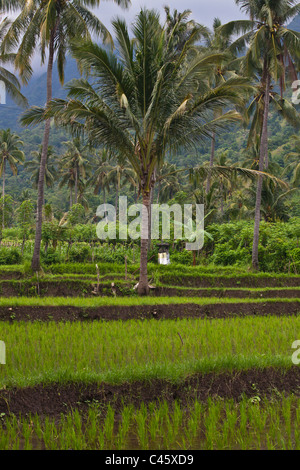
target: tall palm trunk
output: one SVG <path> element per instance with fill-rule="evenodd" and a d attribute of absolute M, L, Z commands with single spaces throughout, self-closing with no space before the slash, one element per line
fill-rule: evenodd
<path fill-rule="evenodd" d="M 159 179 L 158 185 L 158 189 L 156 203 L 159 204 L 160 193 L 161 187 L 161 182 Z"/>
<path fill-rule="evenodd" d="M 116 190 L 115 203 L 116 219 L 118 216 L 118 208 L 119 192 L 119 182 L 117 181 Z"/>
<path fill-rule="evenodd" d="M 150 199 L 149 208 L 148 227 L 148 252 L 151 248 L 151 241 L 152 221 L 151 219 L 152 215 L 152 207 L 154 200 L 154 187 L 152 187 L 150 191 Z"/>
<path fill-rule="evenodd" d="M 103 190 L 103 202 L 104 206 L 105 218 L 106 223 L 107 221 L 106 206 L 106 192 L 104 187 Z"/>
<path fill-rule="evenodd" d="M 75 202 L 76 205 L 78 202 L 78 169 L 76 166 L 75 171 L 75 190 L 74 188 L 75 194 L 74 196 Z"/>
<path fill-rule="evenodd" d="M 149 231 L 149 222 L 150 206 L 151 200 L 150 191 L 144 191 L 143 194 L 143 207 L 142 216 L 141 239 L 140 267 L 140 274 L 138 288 L 138 294 L 144 296 L 149 294 L 148 276 L 147 269 L 148 255 Z"/>
<path fill-rule="evenodd" d="M 224 215 L 224 191 L 223 182 L 221 182 L 220 192 L 221 196 L 221 205 L 220 210 L 221 208 L 221 215 L 223 219 Z"/>
<path fill-rule="evenodd" d="M 151 236 L 152 228 L 152 206 L 154 202 L 154 187 L 156 180 L 156 168 L 153 173 L 152 180 L 152 182 L 150 192 L 150 201 L 149 208 L 148 227 L 148 235 L 149 233 L 148 240 L 148 249 L 149 251 L 152 247 L 152 240 Z"/>
<path fill-rule="evenodd" d="M 2 179 L 3 177 L 2 190 L 2 202 L 3 200 L 2 207 L 2 230 L 4 230 L 5 226 L 5 188 L 6 170 L 6 161 L 4 156 L 3 168 Z"/>
<path fill-rule="evenodd" d="M 43 137 L 41 158 L 39 174 L 38 188 L 37 211 L 35 242 L 33 256 L 31 266 L 33 271 L 38 271 L 40 267 L 40 251 L 42 231 L 42 216 L 44 200 L 44 189 L 45 173 L 49 140 L 50 130 L 50 118 L 45 123 L 44 135 Z M 47 72 L 47 104 L 52 98 L 52 75 L 54 56 L 54 30 L 51 34 L 49 46 L 49 54 Z"/>
<path fill-rule="evenodd" d="M 268 128 L 269 106 L 270 76 L 269 72 L 267 70 L 264 76 L 265 76 L 265 97 L 264 110 L 262 130 L 261 137 L 260 148 L 259 171 L 263 171 L 268 164 Z M 256 197 L 255 217 L 254 234 L 252 252 L 252 266 L 254 270 L 258 270 L 259 268 L 258 252 L 259 240 L 259 236 L 261 213 L 262 186 L 263 182 L 263 177 L 259 175 L 258 179 Z"/>
<path fill-rule="evenodd" d="M 213 133 L 211 145 L 211 150 L 210 161 L 210 165 L 209 163 L 210 168 L 213 167 L 215 155 L 215 147 L 216 137 L 215 133 Z M 210 190 L 211 184 L 211 174 L 209 171 L 208 175 L 206 189 L 206 194 L 208 194 Z"/>

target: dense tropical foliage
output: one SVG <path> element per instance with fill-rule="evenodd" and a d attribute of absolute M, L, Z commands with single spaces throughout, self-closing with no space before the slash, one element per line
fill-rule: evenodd
<path fill-rule="evenodd" d="M 0 23 L 0 181 L 2 185 L 0 211 L 0 450 L 104 450 L 105 464 L 129 463 L 134 467 L 141 461 L 136 451 L 151 450 L 150 463 L 195 464 L 193 450 L 300 450 L 300 344 L 299 335 L 300 317 L 300 155 L 298 94 L 300 22 L 300 3 L 292 0 L 235 0 L 245 19 L 226 23 L 216 17 L 211 29 L 194 21 L 190 11 L 141 9 L 130 26 L 117 16 L 108 30 L 100 21 L 103 3 L 98 0 L 0 0 L 0 11 L 14 16 Z M 40 53 L 47 72 L 33 75 L 34 51 Z M 117 6 L 129 7 L 128 0 L 114 0 Z M 137 457 L 119 457 L 124 449 Z M 202 13 L 209 3 L 197 1 Z M 157 219 L 157 208 L 164 214 Z M 8 71 L 14 65 L 16 75 Z"/>
<path fill-rule="evenodd" d="M 299 64 L 299 33 L 286 26 L 299 12 L 298 2 L 246 1 L 235 1 L 249 15 L 249 19 L 222 24 L 216 17 L 212 31 L 190 19 L 191 11 L 177 12 L 165 7 L 166 19 L 163 23 L 158 13 L 142 8 L 130 31 L 122 18 L 114 19 L 112 37 L 100 21 L 81 4 L 68 3 L 66 12 L 55 2 L 49 3 L 48 16 L 44 17 L 37 1 L 25 6 L 16 20 L 5 25 L 1 49 L 13 59 L 23 81 L 30 83 L 32 52 L 40 41 L 43 61 L 48 47 L 52 50 L 48 62 L 48 93 L 45 107 L 32 106 L 22 116 L 23 125 L 34 125 L 33 130 L 21 130 L 26 160 L 15 179 L 16 161 L 6 177 L 7 192 L 14 195 L 9 225 L 19 225 L 15 217 L 24 202 L 33 209 L 30 233 L 35 239 L 32 267 L 37 271 L 44 245 L 49 256 L 49 245 L 52 236 L 56 252 L 57 243 L 68 240 L 69 249 L 74 241 L 70 234 L 69 222 L 87 224 L 89 237 L 83 242 L 97 244 L 95 226 L 98 221 L 96 210 L 100 203 L 118 205 L 118 197 L 125 193 L 130 203 L 143 202 L 149 217 L 151 203 L 205 204 L 207 235 L 212 224 L 228 224 L 255 221 L 252 251 L 252 267 L 258 269 L 261 242 L 260 231 L 261 219 L 268 223 L 288 223 L 291 217 L 300 216 L 298 201 L 299 175 L 298 138 L 295 132 L 299 127 L 299 112 L 291 101 L 291 85 L 297 76 Z M 63 83 L 67 49 L 71 52 L 85 78 L 74 79 L 65 86 L 67 93 L 66 99 L 55 98 L 51 85 L 52 69 L 56 59 L 60 79 Z M 145 217 L 141 225 L 141 242 L 136 244 L 140 258 L 139 293 L 148 294 L 147 261 L 153 257 L 148 239 L 150 226 Z M 97 44 L 90 39 L 93 31 L 112 44 L 113 35 L 115 49 Z M 2 10 L 16 9 L 20 2 L 2 2 Z M 212 260 L 205 252 L 197 254 L 198 262 Z M 5 204 L 3 198 L 2 218 L 5 229 Z M 84 13 L 80 24 L 75 11 Z M 125 250 L 132 242 L 122 242 Z M 53 214 L 47 218 L 46 207 Z M 248 254 L 243 259 L 246 265 L 249 261 Z M 32 225 L 32 220 L 36 220 L 36 231 Z M 261 258 L 261 270 L 266 266 Z M 128 2 L 117 2 L 127 7 Z"/>

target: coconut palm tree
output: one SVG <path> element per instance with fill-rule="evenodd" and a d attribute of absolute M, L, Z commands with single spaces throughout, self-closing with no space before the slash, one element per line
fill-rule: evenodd
<path fill-rule="evenodd" d="M 260 144 L 260 136 L 258 135 L 252 140 L 252 145 L 248 146 L 242 151 L 241 158 L 241 165 L 242 167 L 251 169 L 258 170 L 259 166 Z"/>
<path fill-rule="evenodd" d="M 128 184 L 130 185 L 130 190 L 136 187 L 135 175 L 134 170 L 130 167 L 126 166 L 125 162 L 122 162 L 118 160 L 112 163 L 108 169 L 107 174 L 107 181 L 108 185 L 113 185 L 116 191 L 115 202 L 116 216 L 118 213 L 118 202 L 121 188 Z"/>
<path fill-rule="evenodd" d="M 69 131 L 86 133 L 91 144 L 102 145 L 120 155 L 132 166 L 145 209 L 142 216 L 140 271 L 138 291 L 141 296 L 149 292 L 147 269 L 148 241 L 148 223 L 151 191 L 154 187 L 156 170 L 163 162 L 167 151 L 175 151 L 181 148 L 189 149 L 201 144 L 204 138 L 211 138 L 213 132 L 217 132 L 227 125 L 240 120 L 240 115 L 235 111 L 228 110 L 216 118 L 214 111 L 222 106 L 228 106 L 233 103 L 242 103 L 245 98 L 244 90 L 248 90 L 249 84 L 247 79 L 235 76 L 213 89 L 208 85 L 207 74 L 217 60 L 215 55 L 210 56 L 197 50 L 194 45 L 204 34 L 204 28 L 193 22 L 187 21 L 187 14 L 178 15 L 171 28 L 169 22 L 162 26 L 157 12 L 142 8 L 133 26 L 134 41 L 130 39 L 130 34 L 124 21 L 120 19 L 113 20 L 113 26 L 118 48 L 118 53 L 109 52 L 90 41 L 82 41 L 72 44 L 72 53 L 83 70 L 92 72 L 94 79 L 93 85 L 84 79 L 76 80 L 67 86 L 69 93 L 67 100 L 53 100 L 44 108 L 32 109 L 25 113 L 22 120 L 24 124 L 38 123 L 53 116 L 57 124 L 66 127 Z"/>
<path fill-rule="evenodd" d="M 89 207 L 89 203 L 88 198 L 87 198 L 85 193 L 87 188 L 86 183 L 83 187 L 79 187 L 78 200 L 78 204 L 80 204 L 86 210 L 84 211 L 88 211 L 90 206 Z"/>
<path fill-rule="evenodd" d="M 245 113 L 246 122 L 251 122 L 247 145 L 247 149 L 254 149 L 255 153 L 259 148 L 258 157 L 259 157 L 261 136 L 261 132 L 264 114 L 264 107 L 265 91 L 259 82 L 259 78 L 255 76 L 255 80 L 259 83 L 256 87 L 256 91 Z M 272 85 L 271 83 L 269 91 L 269 110 L 283 118 L 292 126 L 296 127 L 296 128 L 300 126 L 300 121 L 299 114 L 293 105 L 288 99 L 281 97 L 281 95 L 275 91 L 273 83 Z M 265 156 L 265 162 L 264 167 L 268 170 L 269 162 L 268 151 Z M 259 158 L 258 159 L 259 164 Z"/>
<path fill-rule="evenodd" d="M 32 200 L 32 198 L 31 191 L 28 189 L 23 189 L 20 195 L 19 196 L 18 201 L 21 203 L 27 200 Z M 25 164 L 24 165 L 25 167 Z"/>
<path fill-rule="evenodd" d="M 106 191 L 109 191 L 109 182 L 107 177 L 110 167 L 110 163 L 112 159 L 110 152 L 105 149 L 100 149 L 96 154 L 95 161 L 95 165 L 93 169 L 92 174 L 87 181 L 87 187 L 92 186 L 94 189 L 94 195 L 98 195 L 101 190 L 103 194 L 103 202 L 106 206 Z"/>
<path fill-rule="evenodd" d="M 47 158 L 45 168 L 45 184 L 48 189 L 53 187 L 58 175 L 57 170 L 55 163 L 57 157 L 55 154 L 52 146 L 48 146 Z M 32 151 L 31 155 L 34 159 L 25 162 L 24 166 L 31 174 L 30 180 L 32 181 L 32 185 L 34 189 L 38 188 L 39 177 L 40 167 L 42 155 L 42 147 L 41 145 L 38 151 Z"/>
<path fill-rule="evenodd" d="M 20 85 L 19 81 L 14 74 L 5 68 L 2 64 L 13 64 L 15 60 L 16 55 L 13 53 L 8 53 L 3 50 L 3 40 L 11 23 L 11 22 L 8 18 L 4 18 L 0 23 L 0 79 L 4 84 L 5 90 L 13 100 L 17 104 L 25 108 L 28 104 L 27 100 L 20 91 Z"/>
<path fill-rule="evenodd" d="M 221 215 L 223 218 L 225 212 L 224 207 L 224 202 L 228 196 L 232 196 L 234 188 L 238 185 L 238 178 L 239 176 L 245 185 L 245 179 L 248 185 L 251 180 L 253 181 L 259 177 L 272 180 L 274 185 L 277 185 L 286 188 L 287 184 L 274 175 L 267 173 L 258 171 L 257 167 L 252 164 L 252 160 L 248 162 L 249 166 L 244 164 L 240 165 L 240 166 L 227 158 L 228 152 L 222 152 L 217 155 L 217 158 L 215 164 L 212 168 L 207 161 L 204 165 L 201 165 L 190 169 L 190 181 L 193 185 L 195 191 L 201 196 L 206 208 L 208 201 L 215 204 L 218 197 L 220 201 L 221 211 Z M 209 176 L 212 182 L 210 190 L 204 199 L 202 192 L 198 192 L 198 188 L 206 181 Z"/>
<path fill-rule="evenodd" d="M 205 44 L 210 51 L 215 53 L 222 52 L 222 53 L 227 52 L 227 55 L 221 56 L 219 61 L 216 64 L 211 77 L 212 82 L 214 82 L 216 86 L 225 81 L 226 79 L 234 74 L 238 63 L 235 52 L 230 51 L 230 46 L 233 41 L 233 36 L 230 34 L 224 34 L 221 29 L 222 24 L 220 18 L 215 18 L 213 24 L 213 32 L 208 37 Z M 216 141 L 216 135 L 213 134 L 211 143 L 210 166 L 211 168 L 214 164 Z M 208 174 L 206 185 L 206 192 L 209 194 L 211 182 L 211 178 Z M 222 114 L 222 107 L 220 110 L 216 110 L 216 115 L 221 112 Z"/>
<path fill-rule="evenodd" d="M 232 174 L 232 178 L 225 177 L 221 175 L 218 179 L 218 183 L 219 185 L 217 193 L 220 203 L 221 218 L 223 219 L 224 215 L 224 206 L 230 194 L 232 194 L 233 188 L 236 183 L 236 174 Z M 216 164 L 217 166 L 226 167 L 234 166 L 232 160 L 228 158 L 228 151 L 224 152 L 217 153 Z"/>
<path fill-rule="evenodd" d="M 67 146 L 67 150 L 61 157 L 60 162 L 60 166 L 62 171 L 65 176 L 63 176 L 64 185 L 69 178 L 70 183 L 72 181 L 71 187 L 74 187 L 74 203 L 77 204 L 78 200 L 78 190 L 80 185 L 82 191 L 83 180 L 84 182 L 90 169 L 90 149 L 88 145 L 82 142 L 80 138 L 75 138 L 71 141 L 63 142 L 63 145 Z M 72 198 L 72 190 L 71 192 L 71 200 Z M 70 204 L 72 207 L 72 200 Z"/>
<path fill-rule="evenodd" d="M 295 147 L 294 151 L 285 156 L 285 162 L 288 163 L 285 169 L 284 175 L 285 174 L 286 175 L 292 172 L 291 180 L 291 184 L 295 187 L 299 186 L 300 184 L 300 139 L 298 135 L 293 135 L 292 138 L 294 142 Z"/>
<path fill-rule="evenodd" d="M 289 209 L 286 202 L 289 196 L 293 194 L 298 189 L 294 188 L 290 189 L 291 188 L 285 189 L 281 188 L 277 185 L 275 185 L 273 181 L 268 179 L 264 179 L 262 187 L 262 191 L 261 212 L 263 217 L 266 222 L 274 223 L 278 221 L 287 222 L 289 218 Z M 246 192 L 248 195 L 248 199 L 246 203 L 249 207 L 255 207 L 256 192 L 254 188 L 250 187 Z"/>
<path fill-rule="evenodd" d="M 296 78 L 294 62 L 299 66 L 300 33 L 290 30 L 286 26 L 288 20 L 294 17 L 300 10 L 300 3 L 292 0 L 236 0 L 237 4 L 250 15 L 250 20 L 233 21 L 221 27 L 222 32 L 227 35 L 231 34 L 242 35 L 230 46 L 230 50 L 241 50 L 249 47 L 242 61 L 242 69 L 245 75 L 250 77 L 259 70 L 262 108 L 260 122 L 260 147 L 259 170 L 263 171 L 268 165 L 268 121 L 270 105 L 270 93 L 272 82 L 279 83 L 283 92 L 287 68 L 292 78 Z M 252 265 L 254 270 L 259 270 L 258 250 L 261 213 L 261 200 L 263 179 L 258 177 L 255 216 L 254 234 L 252 252 Z M 285 67 L 288 62 L 288 68 Z"/>
<path fill-rule="evenodd" d="M 59 188 L 66 186 L 69 188 L 70 194 L 69 198 L 70 202 L 70 210 L 72 207 L 74 202 L 73 193 L 74 192 L 76 193 L 77 203 L 78 201 L 78 192 L 81 193 L 85 190 L 85 182 L 80 174 L 78 175 L 76 166 L 75 168 L 70 165 L 66 165 L 61 167 L 60 176 Z"/>
<path fill-rule="evenodd" d="M 90 38 L 92 33 L 100 35 L 107 42 L 112 42 L 111 35 L 101 22 L 87 7 L 99 5 L 99 0 L 70 0 L 66 2 L 59 0 L 33 0 L 29 2 L 25 0 L 14 1 L 10 0 L 1 0 L 0 6 L 2 11 L 21 11 L 9 27 L 3 42 L 4 51 L 8 53 L 18 45 L 18 49 L 15 60 L 15 65 L 19 72 L 22 79 L 26 84 L 32 73 L 31 60 L 38 47 L 40 48 L 42 64 L 48 56 L 47 71 L 47 103 L 52 99 L 52 74 L 55 57 L 56 57 L 60 82 L 64 83 L 64 67 L 68 48 L 71 41 L 78 38 Z M 38 189 L 37 211 L 35 241 L 32 263 L 32 270 L 38 271 L 40 264 L 40 250 L 42 230 L 42 212 L 44 200 L 44 179 L 50 130 L 50 120 L 48 119 L 45 124 L 42 146 L 42 153 Z M 129 4 L 129 0 L 114 0 L 117 4 L 125 6 Z"/>
<path fill-rule="evenodd" d="M 12 133 L 10 129 L 0 131 L 0 177 L 2 177 L 2 196 L 3 204 L 4 206 L 5 197 L 6 168 L 7 164 L 8 164 L 13 174 L 16 175 L 18 171 L 18 165 L 23 163 L 25 159 L 25 153 L 19 149 L 24 143 L 20 140 L 19 136 L 14 133 Z M 4 208 L 3 206 L 2 215 L 3 213 L 2 228 L 4 228 Z"/>
<path fill-rule="evenodd" d="M 211 183 L 209 192 L 207 193 L 205 185 L 197 185 L 196 190 L 194 187 L 191 193 L 191 197 L 196 204 L 204 204 L 204 211 L 207 216 L 205 220 L 208 225 L 214 222 L 215 218 L 215 214 L 217 214 L 217 204 L 216 193 L 219 187 L 218 181 L 212 181 Z"/>
<path fill-rule="evenodd" d="M 157 172 L 156 178 L 157 182 L 157 203 L 161 202 L 163 203 L 173 198 L 176 193 L 181 190 L 181 184 L 178 177 L 179 176 L 179 172 L 175 165 L 168 162 L 164 162 L 162 166 Z"/>

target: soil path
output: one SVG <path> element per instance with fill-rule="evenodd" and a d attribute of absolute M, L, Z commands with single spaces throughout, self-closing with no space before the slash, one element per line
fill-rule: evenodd
<path fill-rule="evenodd" d="M 226 372 L 222 373 L 197 374 L 185 379 L 179 383 L 175 384 L 165 380 L 155 380 L 148 382 L 141 382 L 125 383 L 120 385 L 98 384 L 37 385 L 33 387 L 21 389 L 0 390 L 0 413 L 25 415 L 37 413 L 41 416 L 55 416 L 59 417 L 60 413 L 67 413 L 73 408 L 85 409 L 92 404 L 97 404 L 104 406 L 110 404 L 119 412 L 124 404 L 132 404 L 137 407 L 143 403 L 147 404 L 151 402 L 165 400 L 171 404 L 176 400 L 186 405 L 190 400 L 196 399 L 204 401 L 211 397 L 231 398 L 238 401 L 244 396 L 249 398 L 260 397 L 277 397 L 281 394 L 293 394 L 300 397 L 300 366 L 294 366 L 285 372 L 272 368 L 260 370 L 237 371 L 233 373 Z"/>
<path fill-rule="evenodd" d="M 79 321 L 90 321 L 103 320 L 107 321 L 120 320 L 125 321 L 135 319 L 149 319 L 154 318 L 158 320 L 171 319 L 196 318 L 229 318 L 237 316 L 268 316 L 272 315 L 277 316 L 287 316 L 298 315 L 300 312 L 300 301 L 277 301 L 270 302 L 247 303 L 225 303 L 205 305 L 187 304 L 141 306 L 103 306 L 95 308 L 89 308 L 66 306 L 55 307 L 51 306 L 38 306 L 0 307 L 0 321 Z"/>

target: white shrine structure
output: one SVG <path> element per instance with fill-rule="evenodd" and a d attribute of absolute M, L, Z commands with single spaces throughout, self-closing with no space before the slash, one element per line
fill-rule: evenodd
<path fill-rule="evenodd" d="M 6 89 L 5 84 L 4 82 L 0 80 L 0 104 L 6 104 Z"/>

